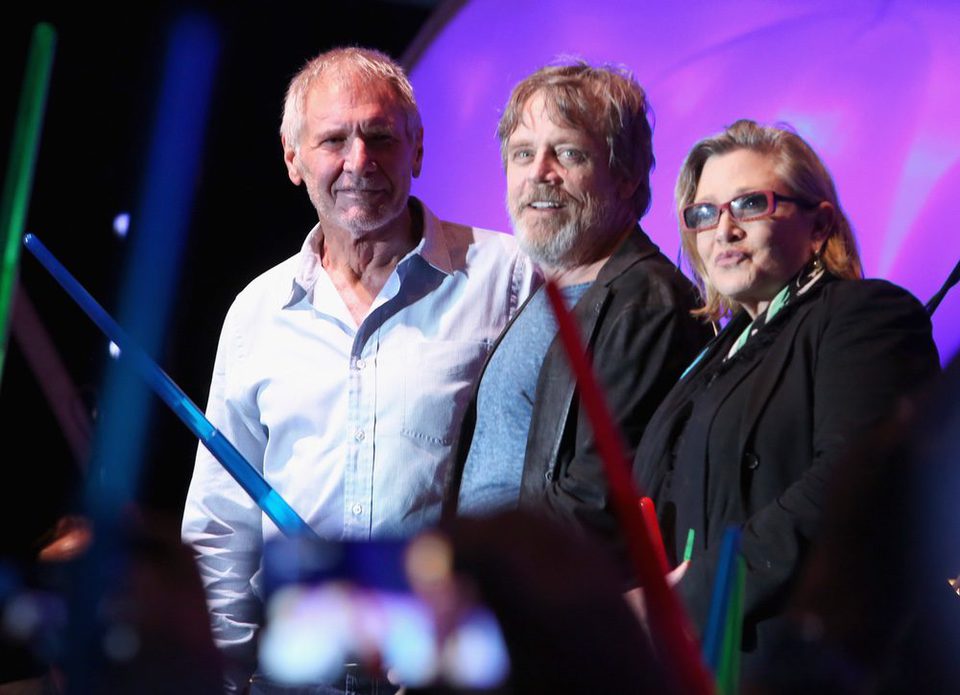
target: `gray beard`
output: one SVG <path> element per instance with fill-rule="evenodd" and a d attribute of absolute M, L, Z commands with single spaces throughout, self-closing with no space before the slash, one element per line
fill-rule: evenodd
<path fill-rule="evenodd" d="M 536 230 L 526 227 L 508 203 L 508 209 L 515 237 L 521 250 L 538 265 L 564 270 L 587 264 L 606 254 L 598 252 L 614 234 L 619 234 L 623 229 L 612 229 L 621 225 L 613 213 L 613 206 L 609 202 L 590 197 L 580 209 L 557 228 L 549 229 L 544 225 L 537 225 Z"/>
<path fill-rule="evenodd" d="M 522 251 L 527 255 L 538 265 L 561 269 L 567 269 L 579 265 L 576 253 L 582 236 L 582 230 L 578 219 L 572 219 L 563 224 L 556 232 L 550 233 L 533 234 L 520 222 L 511 216 L 511 220 L 518 244 Z"/>

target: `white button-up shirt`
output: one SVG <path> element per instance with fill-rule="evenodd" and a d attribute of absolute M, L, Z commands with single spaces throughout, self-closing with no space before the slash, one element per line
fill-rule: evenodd
<path fill-rule="evenodd" d="M 358 328 L 321 263 L 318 251 L 323 238 L 319 225 L 309 233 L 299 254 L 261 275 L 240 293 L 227 314 L 221 335 L 206 415 L 307 523 L 326 539 L 346 539 L 409 536 L 438 519 L 444 479 L 475 377 L 499 332 L 537 283 L 532 267 L 508 235 L 442 222 L 424 207 L 423 239 L 397 265 Z M 259 622 L 260 552 L 263 540 L 279 531 L 201 445 L 185 507 L 182 537 L 195 551 L 212 613 L 215 638 L 231 657 L 253 663 L 253 638 Z"/>

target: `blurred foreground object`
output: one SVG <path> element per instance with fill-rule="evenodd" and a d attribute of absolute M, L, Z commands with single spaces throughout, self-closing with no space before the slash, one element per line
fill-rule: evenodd
<path fill-rule="evenodd" d="M 782 644 L 777 657 L 769 662 L 762 692 L 784 693 L 819 692 L 915 693 L 956 692 L 960 686 L 960 605 L 955 594 L 955 577 L 960 566 L 960 530 L 956 523 L 956 502 L 960 486 L 960 440 L 956 437 L 960 427 L 960 360 L 955 356 L 937 384 L 917 408 L 906 410 L 853 453 L 839 470 L 826 511 L 822 532 L 806 574 L 793 603 L 795 639 Z"/>
<path fill-rule="evenodd" d="M 266 545 L 264 560 L 267 617 L 260 647 L 262 677 L 254 677 L 254 688 L 274 688 L 281 679 L 289 692 L 326 692 L 316 681 L 335 682 L 345 666 L 367 678 L 387 674 L 411 695 L 485 693 L 505 694 L 670 693 L 643 630 L 623 598 L 619 570 L 602 551 L 578 537 L 569 538 L 555 522 L 516 510 L 481 519 L 458 519 L 442 531 L 427 531 L 409 542 L 331 543 L 279 538 Z"/>
<path fill-rule="evenodd" d="M 154 531 L 150 525 L 132 521 L 127 526 L 128 561 L 125 568 L 113 567 L 97 609 L 103 620 L 95 639 L 100 643 L 90 651 L 96 662 L 90 666 L 96 676 L 88 693 L 205 694 L 221 693 L 222 679 L 219 654 L 213 645 L 203 591 L 191 555 L 183 546 Z M 8 687 L 29 687 L 28 693 L 79 692 L 59 675 L 63 661 L 76 646 L 68 641 L 66 628 L 74 617 L 68 611 L 70 597 L 85 589 L 78 584 L 91 578 L 80 569 L 87 557 L 76 552 L 89 542 L 90 528 L 82 521 L 71 519 L 58 524 L 58 537 L 41 552 L 48 560 L 35 567 L 36 579 L 30 581 L 7 574 L 3 576 L 6 591 L 0 593 L 3 619 L 0 629 L 4 647 L 17 645 L 24 659 L 30 658 L 47 667 L 47 675 L 21 684 L 7 680 Z"/>
<path fill-rule="evenodd" d="M 88 549 L 92 541 L 92 529 L 88 520 L 81 516 L 70 515 L 59 518 L 48 539 L 43 539 L 44 543 L 38 555 L 40 562 L 66 562 L 76 559 Z"/>

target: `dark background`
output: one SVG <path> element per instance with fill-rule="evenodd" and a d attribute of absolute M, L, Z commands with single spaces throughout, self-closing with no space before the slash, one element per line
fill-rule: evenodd
<path fill-rule="evenodd" d="M 199 406 L 205 405 L 220 325 L 231 300 L 253 277 L 296 251 L 316 217 L 305 194 L 287 180 L 277 133 L 286 83 L 308 58 L 335 45 L 354 44 L 376 47 L 399 59 L 425 39 L 431 17 L 434 23 L 454 6 L 434 0 L 355 1 L 349 2 L 148 3 L 122 10 L 46 3 L 4 20 L 0 29 L 2 104 L 0 111 L 0 162 L 6 163 L 31 32 L 36 21 L 48 21 L 57 30 L 58 40 L 27 225 L 109 312 L 116 312 L 123 266 L 138 225 L 136 215 L 169 28 L 186 12 L 203 12 L 219 27 L 221 43 L 204 149 L 196 181 L 195 202 L 169 325 L 156 360 Z M 78 509 L 83 477 L 19 347 L 11 337 L 0 390 L 0 469 L 4 477 L 3 545 L 29 553 L 62 512 Z M 52 338 L 91 415 L 95 415 L 101 379 L 108 361 L 106 339 L 25 251 L 21 261 L 21 282 Z M 176 535 L 196 444 L 192 435 L 158 400 L 154 399 L 137 506 Z M 134 215 L 126 241 L 112 233 L 113 216 L 124 210 Z"/>

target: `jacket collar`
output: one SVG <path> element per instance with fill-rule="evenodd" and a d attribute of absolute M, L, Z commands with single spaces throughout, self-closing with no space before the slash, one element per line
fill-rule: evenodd
<path fill-rule="evenodd" d="M 596 284 L 609 285 L 617 278 L 633 266 L 645 259 L 659 253 L 659 248 L 652 242 L 638 224 L 634 230 L 627 235 L 598 273 Z"/>
<path fill-rule="evenodd" d="M 789 318 L 801 308 L 810 305 L 811 300 L 819 296 L 825 286 L 837 279 L 827 272 L 808 292 L 798 295 L 768 324 L 763 327 L 763 336 L 758 335 L 756 339 L 748 341 L 747 345 L 731 359 L 737 361 L 749 358 L 758 351 L 762 352 L 766 346 L 782 329 L 787 323 Z M 729 350 L 731 345 L 752 320 L 746 312 L 741 310 L 730 319 L 717 336 L 712 339 L 681 376 L 680 380 L 684 381 L 698 373 L 707 365 L 717 365 L 716 361 Z"/>

